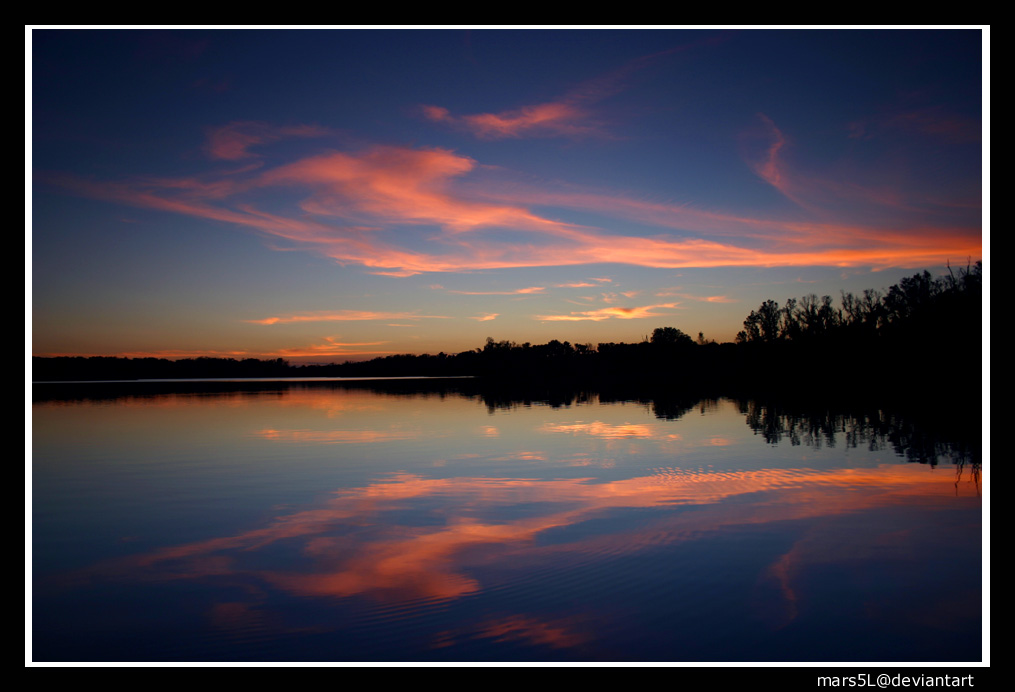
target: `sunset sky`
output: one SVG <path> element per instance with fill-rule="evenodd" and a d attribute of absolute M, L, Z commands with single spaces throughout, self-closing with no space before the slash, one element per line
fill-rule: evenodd
<path fill-rule="evenodd" d="M 984 98 L 989 77 L 989 33 L 976 29 L 712 29 L 390 29 L 264 30 L 38 29 L 26 32 L 31 205 L 27 232 L 34 355 L 283 357 L 296 362 L 340 362 L 396 353 L 457 352 L 481 346 L 487 337 L 531 343 L 637 341 L 663 325 L 722 341 L 732 340 L 748 313 L 764 300 L 885 288 L 918 271 L 942 272 L 984 256 Z"/>

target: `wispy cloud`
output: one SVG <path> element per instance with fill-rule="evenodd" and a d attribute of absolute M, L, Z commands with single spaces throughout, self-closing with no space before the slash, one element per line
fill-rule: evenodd
<path fill-rule="evenodd" d="M 941 106 L 919 108 L 897 108 L 885 113 L 851 122 L 848 126 L 849 137 L 856 139 L 868 139 L 879 136 L 890 135 L 897 135 L 901 132 L 925 136 L 951 143 L 963 144 L 980 141 L 982 137 L 982 123 L 977 119 L 947 111 Z"/>
<path fill-rule="evenodd" d="M 549 646 L 555 648 L 565 648 L 579 646 L 593 637 L 586 628 L 582 627 L 582 623 L 565 620 L 559 621 L 544 621 L 528 616 L 514 615 L 482 623 L 473 637 L 492 639 L 499 642 L 512 641 L 520 641 L 530 645 Z"/>
<path fill-rule="evenodd" d="M 447 123 L 467 129 L 480 139 L 516 138 L 526 136 L 576 136 L 600 133 L 599 127 L 588 122 L 589 114 L 575 103 L 564 100 L 522 107 L 518 109 L 499 113 L 486 113 L 458 116 L 452 115 L 448 109 L 437 106 L 424 106 L 422 112 L 431 121 Z"/>
<path fill-rule="evenodd" d="M 679 297 L 687 300 L 703 302 L 718 303 L 731 303 L 738 302 L 737 299 L 722 295 L 704 296 L 687 293 L 679 289 L 662 289 L 653 294 L 657 297 Z"/>
<path fill-rule="evenodd" d="M 765 123 L 771 137 L 771 140 L 764 159 L 755 165 L 755 171 L 759 176 L 786 197 L 802 207 L 807 207 L 795 193 L 785 172 L 782 157 L 782 151 L 787 145 L 787 138 L 771 119 L 759 112 L 758 117 Z"/>
<path fill-rule="evenodd" d="M 396 351 L 369 348 L 389 343 L 385 341 L 363 342 L 343 342 L 334 337 L 323 337 L 322 343 L 309 345 L 258 350 L 248 349 L 223 350 L 203 349 L 130 350 L 111 353 L 47 353 L 33 353 L 33 355 L 47 357 L 70 356 L 110 356 L 124 358 L 163 358 L 169 360 L 200 358 L 244 359 L 249 358 L 284 358 L 333 357 L 338 356 L 355 357 L 396 353 Z"/>
<path fill-rule="evenodd" d="M 487 140 L 509 138 L 558 136 L 573 137 L 607 135 L 604 124 L 595 120 L 591 109 L 592 105 L 627 89 L 633 76 L 666 56 L 724 40 L 722 34 L 636 58 L 618 68 L 586 81 L 555 100 L 529 105 L 510 110 L 463 115 L 455 115 L 446 107 L 434 105 L 421 106 L 421 113 L 429 120 L 454 126 L 470 132 L 478 138 Z"/>
<path fill-rule="evenodd" d="M 312 344 L 307 346 L 282 348 L 266 355 L 290 358 L 327 357 L 343 356 L 348 357 L 372 356 L 395 353 L 395 351 L 387 350 L 380 350 L 369 348 L 384 345 L 388 341 L 360 342 L 344 342 L 335 337 L 324 337 L 321 344 Z"/>
<path fill-rule="evenodd" d="M 632 307 L 610 307 L 586 311 L 573 311 L 566 315 L 538 315 L 534 318 L 541 321 L 601 321 L 609 319 L 634 319 L 664 317 L 667 313 L 656 312 L 660 309 L 672 309 L 680 307 L 678 302 L 662 304 Z"/>
<path fill-rule="evenodd" d="M 391 312 L 371 311 L 341 310 L 330 312 L 312 312 L 281 316 L 275 316 L 261 319 L 243 320 L 245 322 L 266 325 L 313 322 L 354 321 L 370 321 L 407 319 L 411 320 L 426 319 L 451 319 L 447 316 L 433 315 L 425 315 L 409 312 Z"/>
<path fill-rule="evenodd" d="M 451 232 L 461 232 L 492 227 L 509 228 L 555 234 L 566 234 L 580 227 L 541 217 L 518 205 L 472 201 L 449 189 L 452 180 L 465 175 L 477 167 L 474 160 L 445 149 L 414 149 L 399 147 L 376 147 L 354 154 L 335 152 L 309 158 L 265 172 L 259 181 L 262 186 L 293 185 L 310 188 L 314 194 L 299 205 L 304 211 L 317 216 L 350 219 L 364 218 L 369 223 L 436 224 Z"/>
<path fill-rule="evenodd" d="M 851 222 L 850 217 L 874 204 L 893 204 L 897 210 L 900 206 L 887 191 L 881 193 L 853 186 L 818 183 L 813 177 L 806 192 L 799 190 L 801 175 L 786 172 L 786 165 L 781 161 L 775 165 L 779 179 L 788 193 L 799 199 L 800 194 L 850 197 L 852 211 L 839 208 L 826 212 L 813 203 L 802 201 L 800 205 L 811 218 L 796 213 L 789 217 L 748 215 L 698 208 L 688 203 L 669 203 L 635 198 L 607 190 L 583 189 L 569 185 L 511 186 L 489 186 L 473 192 L 493 201 L 520 203 L 523 199 L 529 206 L 581 210 L 624 221 L 632 221 L 675 231 L 678 235 L 669 240 L 666 236 L 655 236 L 662 242 L 658 247 L 674 250 L 681 242 L 705 238 L 734 252 L 742 249 L 759 258 L 779 249 L 790 251 L 853 246 L 865 246 L 876 254 L 883 254 L 889 265 L 904 251 L 891 247 L 896 239 L 906 236 L 918 237 L 928 229 L 933 229 L 933 236 L 926 249 L 947 252 L 944 246 L 954 243 L 961 247 L 973 238 L 979 244 L 980 228 L 948 224 L 939 214 L 940 204 L 925 217 L 911 212 L 901 227 L 896 219 L 885 225 Z M 674 263 L 666 265 L 675 268 L 718 265 Z M 785 258 L 771 263 L 761 259 L 760 266 L 784 265 Z M 741 264 L 736 258 L 729 256 L 729 266 Z M 661 266 L 650 262 L 643 266 Z"/>
<path fill-rule="evenodd" d="M 829 221 L 827 213 L 815 214 L 813 219 L 748 216 L 630 198 L 613 192 L 552 185 L 507 185 L 478 170 L 477 161 L 445 149 L 416 149 L 387 146 L 352 152 L 328 152 L 264 170 L 171 179 L 141 179 L 125 182 L 100 182 L 55 174 L 41 179 L 89 197 L 243 226 L 291 247 L 314 250 L 342 264 L 360 265 L 372 273 L 401 277 L 426 272 L 464 272 L 500 268 L 617 264 L 664 268 L 736 266 L 924 266 L 981 254 L 980 228 L 918 221 L 887 226 L 850 223 L 845 213 Z M 597 213 L 608 219 L 654 225 L 661 231 L 651 236 L 633 236 L 558 220 L 545 211 L 555 208 Z M 799 200 L 802 193 L 780 158 L 784 140 L 776 136 L 759 174 Z M 260 206 L 261 190 L 294 188 L 304 195 L 296 207 L 270 213 Z M 293 316 L 290 321 L 310 321 L 310 316 Z M 371 319 L 337 315 L 333 319 Z M 269 318 L 268 325 L 290 318 Z"/>
<path fill-rule="evenodd" d="M 446 291 L 449 293 L 463 295 L 515 295 L 538 294 L 545 293 L 546 287 L 528 287 L 526 288 L 504 291 L 474 291 L 452 290 Z"/>
<path fill-rule="evenodd" d="M 846 212 L 862 218 L 864 211 L 875 218 L 885 218 L 885 211 L 936 214 L 942 208 L 956 208 L 969 205 L 949 198 L 945 195 L 930 195 L 910 189 L 911 181 L 892 177 L 889 172 L 865 170 L 861 178 L 838 169 L 833 175 L 817 170 L 804 170 L 792 164 L 788 156 L 791 141 L 771 119 L 758 113 L 767 133 L 768 143 L 764 156 L 751 164 L 757 175 L 796 205 L 820 218 L 825 218 Z M 850 126 L 850 138 L 867 139 L 871 128 L 886 131 L 928 134 L 937 139 L 957 144 L 979 139 L 978 124 L 970 120 L 945 118 L 932 109 L 928 111 L 906 112 L 880 121 L 875 125 L 854 122 Z"/>
<path fill-rule="evenodd" d="M 316 125 L 302 125 L 286 127 L 275 127 L 263 122 L 249 121 L 235 121 L 226 125 L 208 129 L 205 150 L 212 159 L 235 161 L 258 156 L 248 150 L 252 147 L 290 137 L 320 137 L 330 134 L 330 130 Z"/>
<path fill-rule="evenodd" d="M 478 316 L 470 317 L 473 319 L 479 321 L 490 321 L 496 319 L 499 315 L 499 313 L 488 313 Z"/>

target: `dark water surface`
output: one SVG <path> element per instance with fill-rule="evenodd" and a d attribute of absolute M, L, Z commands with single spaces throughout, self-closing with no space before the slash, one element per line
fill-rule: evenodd
<path fill-rule="evenodd" d="M 978 445 L 876 408 L 848 414 L 787 408 L 751 400 L 619 398 L 589 393 L 560 398 L 483 395 L 464 386 L 373 386 L 360 382 L 203 387 L 126 385 L 106 390 L 36 386 L 33 410 L 32 640 L 34 661 L 980 661 L 982 628 L 980 454 Z"/>

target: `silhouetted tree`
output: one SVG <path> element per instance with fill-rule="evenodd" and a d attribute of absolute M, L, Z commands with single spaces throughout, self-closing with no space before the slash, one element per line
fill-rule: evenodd
<path fill-rule="evenodd" d="M 694 345 L 692 338 L 679 329 L 672 327 L 659 327 L 654 330 L 651 337 L 650 342 L 658 346 Z"/>

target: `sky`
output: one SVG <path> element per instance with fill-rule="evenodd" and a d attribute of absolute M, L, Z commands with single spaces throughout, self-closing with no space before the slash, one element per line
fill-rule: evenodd
<path fill-rule="evenodd" d="M 662 325 L 720 341 L 733 341 L 746 316 L 765 300 L 886 288 L 921 270 L 937 275 L 984 258 L 985 97 L 989 99 L 989 29 L 578 29 L 146 29 L 26 28 L 26 252 L 33 355 L 282 358 L 295 362 L 343 362 L 399 353 L 455 353 L 483 346 L 486 338 L 519 342 L 638 342 Z"/>

